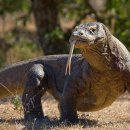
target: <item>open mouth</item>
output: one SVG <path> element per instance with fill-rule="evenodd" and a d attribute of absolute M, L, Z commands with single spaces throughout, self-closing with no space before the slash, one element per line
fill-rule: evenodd
<path fill-rule="evenodd" d="M 75 48 L 89 48 L 93 45 L 94 41 L 90 41 L 85 39 L 75 39 Z"/>
<path fill-rule="evenodd" d="M 75 45 L 76 49 L 78 47 L 83 47 L 84 46 L 88 47 L 95 41 L 87 39 L 79 37 L 77 37 L 73 36 L 75 37 L 71 36 L 70 41 L 69 39 L 70 44 L 74 41 L 75 41 Z"/>
<path fill-rule="evenodd" d="M 74 40 L 76 43 L 74 44 L 79 43 L 82 42 L 80 43 L 84 42 L 88 42 L 88 40 L 83 38 L 78 37 L 74 37 L 72 35 L 69 41 L 71 44 Z"/>

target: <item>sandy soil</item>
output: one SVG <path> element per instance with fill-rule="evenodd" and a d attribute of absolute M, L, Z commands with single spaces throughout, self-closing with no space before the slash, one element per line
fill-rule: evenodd
<path fill-rule="evenodd" d="M 59 117 L 59 113 L 57 108 L 57 104 L 55 100 L 51 97 L 50 96 L 46 96 L 42 101 L 43 106 L 45 114 L 45 115 L 49 116 L 50 120 L 45 122 L 45 128 L 43 129 L 50 130 L 62 130 L 60 129 L 69 130 L 113 130 L 130 130 L 130 97 L 128 93 L 126 93 L 120 97 L 109 107 L 97 112 L 83 113 L 79 112 L 80 123 L 76 125 L 70 126 L 65 126 L 64 124 L 60 124 L 60 126 L 57 125 L 57 124 Z M 10 99 L 9 99 L 5 101 L 1 101 L 0 110 L 0 130 L 20 130 L 25 128 L 23 121 L 23 111 L 17 110 L 14 109 L 14 105 L 12 104 Z"/>

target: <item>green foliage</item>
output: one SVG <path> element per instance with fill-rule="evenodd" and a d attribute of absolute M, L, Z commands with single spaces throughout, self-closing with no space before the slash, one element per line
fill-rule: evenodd
<path fill-rule="evenodd" d="M 54 41 L 55 41 L 59 39 L 63 39 L 64 38 L 64 34 L 62 30 L 58 27 L 56 27 L 56 28 L 49 32 L 47 32 L 44 34 L 44 38 L 47 40 L 51 40 L 50 39 Z"/>
<path fill-rule="evenodd" d="M 59 11 L 61 15 L 65 17 L 67 19 L 75 19 L 79 18 L 82 14 L 86 13 L 88 10 L 85 0 L 73 0 L 69 1 L 71 0 L 67 0 L 65 1 L 63 2 L 65 3 L 61 3 L 60 6 L 60 11 Z"/>
<path fill-rule="evenodd" d="M 22 110 L 22 102 L 20 96 L 16 95 L 13 99 L 12 102 L 14 106 L 14 109 L 17 110 Z"/>
<path fill-rule="evenodd" d="M 33 43 L 29 40 L 25 38 L 21 38 L 17 44 L 12 48 L 8 51 L 7 56 L 7 60 L 8 64 L 10 61 L 11 63 L 19 61 L 26 60 L 32 58 L 34 58 L 38 56 L 43 55 L 42 51 L 41 49 L 37 47 L 37 45 Z"/>
<path fill-rule="evenodd" d="M 43 34 L 43 38 L 44 40 L 43 44 L 46 45 L 45 49 L 46 47 L 46 51 L 49 55 L 52 54 L 50 55 L 54 54 L 58 54 L 56 53 L 60 54 L 58 53 L 62 54 L 66 52 L 67 50 L 67 44 L 65 44 L 64 34 L 63 30 L 59 27 L 58 26 L 52 30 L 47 32 Z"/>
<path fill-rule="evenodd" d="M 5 61 L 4 57 L 0 55 L 0 68 L 1 68 L 5 65 Z"/>
<path fill-rule="evenodd" d="M 128 0 L 109 0 L 107 5 L 108 11 L 114 16 L 111 19 L 113 18 L 115 20 L 115 24 L 114 33 L 127 47 L 130 51 L 130 14 L 129 16 L 130 12 L 130 1 Z"/>
<path fill-rule="evenodd" d="M 1 15 L 5 15 L 7 13 L 12 13 L 20 11 L 26 12 L 30 9 L 30 5 L 29 0 L 0 0 L 0 13 Z"/>

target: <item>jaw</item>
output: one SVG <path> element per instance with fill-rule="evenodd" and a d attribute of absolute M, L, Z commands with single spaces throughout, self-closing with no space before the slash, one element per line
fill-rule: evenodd
<path fill-rule="evenodd" d="M 94 42 L 92 40 L 91 42 L 85 41 L 77 41 L 75 44 L 75 48 L 84 49 L 84 48 L 89 49 L 93 47 L 94 46 Z"/>

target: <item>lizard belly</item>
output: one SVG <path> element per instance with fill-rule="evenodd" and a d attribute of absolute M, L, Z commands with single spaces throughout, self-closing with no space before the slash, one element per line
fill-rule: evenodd
<path fill-rule="evenodd" d="M 88 92 L 84 96 L 80 97 L 79 98 L 77 102 L 77 110 L 80 111 L 96 111 L 104 108 L 112 104 L 117 98 L 118 97 L 125 92 L 124 82 L 122 82 L 122 80 L 117 79 L 113 79 L 110 81 L 107 80 L 103 82 L 98 81 L 89 88 Z"/>
<path fill-rule="evenodd" d="M 112 96 L 108 97 L 106 94 L 105 97 L 101 95 L 99 96 L 101 97 L 94 97 L 96 96 L 91 97 L 87 97 L 81 98 L 79 102 L 81 103 L 78 103 L 77 108 L 78 111 L 85 111 L 83 112 L 88 111 L 86 112 L 96 111 L 100 110 L 108 106 L 109 106 L 115 101 L 116 97 L 110 97 Z"/>

